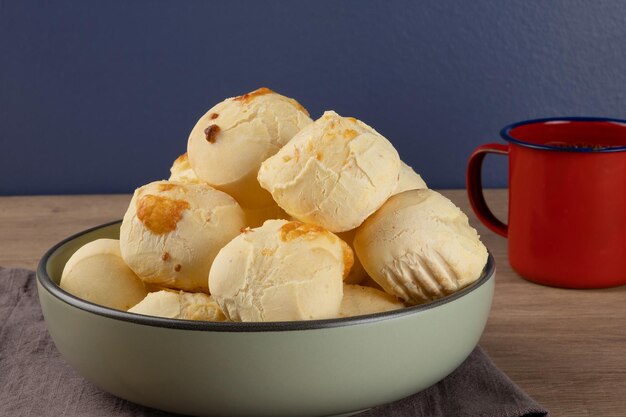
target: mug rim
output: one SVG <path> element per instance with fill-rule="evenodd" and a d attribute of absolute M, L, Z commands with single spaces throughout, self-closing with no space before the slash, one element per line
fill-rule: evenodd
<path fill-rule="evenodd" d="M 602 153 L 626 151 L 626 146 L 620 146 L 596 148 L 589 147 L 571 148 L 567 148 L 542 144 L 529 143 L 515 138 L 510 134 L 511 130 L 521 126 L 550 122 L 607 122 L 620 124 L 626 126 L 626 120 L 613 118 L 599 117 L 577 117 L 556 117 L 532 119 L 516 122 L 505 126 L 500 132 L 500 136 L 505 140 L 510 143 L 534 149 L 543 150 L 566 152 L 593 153 Z"/>

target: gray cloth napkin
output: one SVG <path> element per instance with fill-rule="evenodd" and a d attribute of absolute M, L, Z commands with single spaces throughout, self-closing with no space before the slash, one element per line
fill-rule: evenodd
<path fill-rule="evenodd" d="M 80 416 L 90 417 L 131 416 L 172 416 L 172 414 L 140 406 L 118 398 L 100 390 L 77 374 L 61 357 L 49 336 L 37 298 L 35 276 L 34 272 L 21 269 L 0 268 L 0 416 L 24 417 L 39 416 L 69 417 Z M 461 366 L 442 381 L 424 391 L 393 403 L 373 408 L 358 415 L 365 417 L 398 416 L 425 417 L 519 417 L 539 417 L 548 415 L 547 411 L 525 394 L 496 367 L 478 346 Z"/>

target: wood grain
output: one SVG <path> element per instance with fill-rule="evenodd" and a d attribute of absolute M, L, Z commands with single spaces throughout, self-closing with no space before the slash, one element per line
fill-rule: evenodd
<path fill-rule="evenodd" d="M 497 266 L 496 292 L 491 314 L 480 343 L 498 366 L 514 381 L 532 397 L 549 409 L 553 417 L 613 417 L 626 416 L 626 286 L 601 290 L 570 290 L 545 287 L 525 281 L 512 271 L 507 261 L 507 249 L 506 240 L 490 232 L 479 223 L 471 211 L 464 190 L 445 190 L 441 192 L 451 199 L 467 213 L 473 226 L 477 228 L 484 242 L 494 255 Z M 76 196 L 0 197 L 0 266 L 35 269 L 40 256 L 56 242 L 76 232 L 109 221 L 121 218 L 130 199 L 129 195 L 92 195 Z M 507 208 L 507 190 L 487 190 L 486 197 L 496 215 L 505 221 Z"/>

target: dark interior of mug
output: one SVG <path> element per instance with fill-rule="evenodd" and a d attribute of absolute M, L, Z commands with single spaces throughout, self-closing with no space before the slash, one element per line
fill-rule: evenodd
<path fill-rule="evenodd" d="M 548 119 L 524 122 L 512 125 L 502 131 L 503 138 L 510 141 L 543 147 L 579 150 L 597 150 L 621 148 L 626 148 L 626 121 L 606 119 L 566 118 L 562 119 Z"/>

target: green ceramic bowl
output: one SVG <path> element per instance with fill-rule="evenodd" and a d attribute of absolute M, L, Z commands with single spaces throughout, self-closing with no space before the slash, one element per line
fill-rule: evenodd
<path fill-rule="evenodd" d="M 495 267 L 491 255 L 481 278 L 470 286 L 448 297 L 428 304 L 395 311 L 353 318 L 294 322 L 252 323 L 210 323 L 148 317 L 110 309 L 77 298 L 58 287 L 64 265 L 71 255 L 85 243 L 100 238 L 119 238 L 119 221 L 82 232 L 61 242 L 48 251 L 41 260 L 37 272 L 40 303 L 52 339 L 67 362 L 92 383 L 117 396 L 139 404 L 168 411 L 197 416 L 326 416 L 352 413 L 408 396 L 438 382 L 461 364 L 477 344 L 488 318 L 494 287 Z"/>

